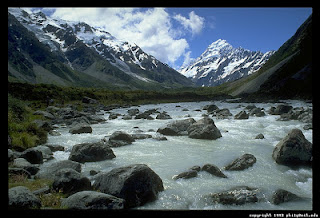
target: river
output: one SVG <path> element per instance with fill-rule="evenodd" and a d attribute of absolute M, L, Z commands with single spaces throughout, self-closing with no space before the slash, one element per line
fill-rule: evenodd
<path fill-rule="evenodd" d="M 180 120 L 189 117 L 199 120 L 206 111 L 201 109 L 206 105 L 214 103 L 220 108 L 228 108 L 233 115 L 228 119 L 219 119 L 213 117 L 216 126 L 221 131 L 222 137 L 216 140 L 208 140 L 192 139 L 185 136 L 166 136 L 168 141 L 159 141 L 151 138 L 140 140 L 136 140 L 133 144 L 112 149 L 117 158 L 103 161 L 82 164 L 82 174 L 92 179 L 89 173 L 92 170 L 106 172 L 114 168 L 138 163 L 146 164 L 159 175 L 163 182 L 165 190 L 159 193 L 157 200 L 137 208 L 147 210 L 151 209 L 162 210 L 172 209 L 177 210 L 290 210 L 312 210 L 312 168 L 292 169 L 286 166 L 276 164 L 272 157 L 272 152 L 277 143 L 293 128 L 300 128 L 308 141 L 312 142 L 312 130 L 304 130 L 302 126 L 307 125 L 297 120 L 285 121 L 277 121 L 279 115 L 270 115 L 266 112 L 271 106 L 275 106 L 279 103 L 255 103 L 256 107 L 265 108 L 266 116 L 262 117 L 251 116 L 245 120 L 237 120 L 232 117 L 246 107 L 249 103 L 230 103 L 223 101 L 214 102 L 193 102 L 154 104 L 115 109 L 111 112 L 126 114 L 128 109 L 137 108 L 142 112 L 149 109 L 157 108 L 160 112 L 165 111 L 174 119 L 166 120 L 147 120 L 141 119 L 123 120 L 121 116 L 113 120 L 108 120 L 104 123 L 91 125 L 93 130 L 91 134 L 87 133 L 73 135 L 69 133 L 69 129 L 61 127 L 56 130 L 62 134 L 58 136 L 49 136 L 47 144 L 59 144 L 65 147 L 65 151 L 54 152 L 54 159 L 44 164 L 49 164 L 55 161 L 68 159 L 71 150 L 73 145 L 86 142 L 96 142 L 118 130 L 124 131 L 130 134 L 139 131 L 155 136 L 158 128 L 163 127 L 174 120 Z M 242 171 L 222 171 L 229 178 L 222 178 L 216 177 L 204 171 L 200 171 L 196 178 L 172 180 L 172 177 L 196 165 L 202 166 L 208 163 L 213 164 L 221 168 L 245 153 L 253 154 L 258 161 L 251 167 Z M 262 200 L 256 203 L 241 205 L 208 204 L 204 199 L 203 195 L 224 191 L 234 187 L 244 185 L 257 188 L 261 191 L 260 196 Z M 271 204 L 270 199 L 273 192 L 281 188 L 303 197 L 303 200 L 289 202 L 278 205 Z M 299 101 L 285 101 L 294 107 L 312 108 L 312 104 Z M 260 133 L 264 135 L 265 139 L 254 139 Z M 109 113 L 102 111 L 105 119 L 109 118 Z"/>

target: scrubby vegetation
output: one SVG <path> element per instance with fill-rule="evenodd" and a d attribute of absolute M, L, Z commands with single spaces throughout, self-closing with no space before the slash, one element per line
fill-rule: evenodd
<path fill-rule="evenodd" d="M 15 98 L 45 103 L 48 97 L 52 99 L 57 103 L 67 103 L 71 101 L 81 101 L 84 96 L 96 99 L 102 104 L 107 105 L 116 103 L 119 104 L 134 104 L 153 103 L 170 102 L 193 101 L 210 100 L 224 94 L 214 87 L 208 88 L 184 88 L 159 91 L 133 90 L 113 90 L 97 88 L 71 87 L 63 87 L 54 85 L 42 84 L 34 84 L 15 82 L 8 82 L 8 92 Z"/>
<path fill-rule="evenodd" d="M 47 140 L 47 132 L 42 129 L 37 127 L 37 126 L 33 121 L 36 119 L 42 119 L 42 116 L 38 115 L 33 115 L 33 110 L 28 106 L 26 102 L 13 97 L 8 93 L 8 134 L 10 138 L 11 142 L 11 147 L 19 150 L 23 150 L 41 144 L 45 143 Z"/>

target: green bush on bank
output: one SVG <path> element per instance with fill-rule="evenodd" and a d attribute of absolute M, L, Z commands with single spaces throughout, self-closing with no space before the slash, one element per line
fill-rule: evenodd
<path fill-rule="evenodd" d="M 37 125 L 32 121 L 36 119 L 41 119 L 41 115 L 33 115 L 32 109 L 28 107 L 24 101 L 18 99 L 13 97 L 8 93 L 8 134 L 11 139 L 11 148 L 24 150 L 28 148 L 33 147 L 45 143 L 47 140 L 47 132 L 44 130 L 37 127 Z"/>

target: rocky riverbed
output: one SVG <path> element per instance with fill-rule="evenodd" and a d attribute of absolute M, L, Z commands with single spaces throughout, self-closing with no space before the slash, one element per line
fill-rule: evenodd
<path fill-rule="evenodd" d="M 233 103 L 229 101 L 173 103 L 136 106 L 122 108 L 116 105 L 107 107 L 97 105 L 96 101 L 86 98 L 81 111 L 76 110 L 74 106 L 58 107 L 49 106 L 46 111 L 37 111 L 51 121 L 37 123 L 50 131 L 47 144 L 21 153 L 8 151 L 8 158 L 15 166 L 11 171 L 25 170 L 30 177 L 54 179 L 53 188 L 67 193 L 68 197 L 62 201 L 65 208 L 96 209 L 118 209 L 125 208 L 148 209 L 191 209 L 282 210 L 312 210 L 312 104 L 299 101 L 286 101 L 275 103 Z M 27 190 L 8 190 L 15 196 Z M 39 206 L 38 200 L 34 205 Z M 76 199 L 87 199 L 82 201 Z"/>

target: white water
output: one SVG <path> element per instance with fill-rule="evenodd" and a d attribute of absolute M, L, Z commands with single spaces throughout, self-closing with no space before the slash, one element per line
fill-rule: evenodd
<path fill-rule="evenodd" d="M 222 119 L 213 118 L 216 125 L 221 132 L 222 137 L 216 140 L 207 140 L 191 139 L 186 136 L 166 136 L 168 141 L 158 141 L 154 139 L 137 140 L 131 145 L 116 148 L 112 148 L 116 156 L 113 160 L 82 164 L 82 173 L 90 178 L 89 171 L 93 170 L 107 172 L 114 168 L 132 164 L 141 163 L 146 164 L 160 176 L 163 182 L 165 190 L 159 193 L 156 201 L 147 204 L 137 209 L 152 209 L 163 210 L 167 209 L 186 210 L 190 209 L 200 210 L 204 209 L 209 210 L 228 210 L 232 209 L 241 210 L 312 210 L 312 168 L 292 169 L 288 167 L 276 164 L 272 158 L 272 152 L 276 144 L 293 128 L 300 128 L 308 140 L 312 143 L 312 130 L 303 130 L 304 123 L 297 121 L 275 121 L 280 116 L 270 115 L 266 113 L 266 117 L 256 117 L 250 116 L 248 120 Z M 49 162 L 68 159 L 72 145 L 87 142 L 96 142 L 118 130 L 130 133 L 140 130 L 147 134 L 156 135 L 156 130 L 174 120 L 185 119 L 188 114 L 198 121 L 206 111 L 197 112 L 193 110 L 201 109 L 206 105 L 214 103 L 220 108 L 229 108 L 230 112 L 234 115 L 243 110 L 247 103 L 229 103 L 217 101 L 215 102 L 198 102 L 145 105 L 138 107 L 140 112 L 157 107 L 159 111 L 167 111 L 173 120 L 123 120 L 121 116 L 114 120 L 109 120 L 105 123 L 92 125 L 93 132 L 89 134 L 83 134 L 71 135 L 68 128 L 59 128 L 60 136 L 49 136 L 47 144 L 59 144 L 64 146 L 66 151 L 53 152 L 55 159 Z M 227 190 L 240 185 L 244 185 L 261 189 L 260 197 L 264 200 L 259 202 L 242 205 L 234 205 L 230 206 L 219 204 L 207 205 L 203 199 L 204 195 Z M 208 162 L 221 168 L 245 153 L 253 154 L 258 161 L 251 167 L 242 171 L 222 171 L 229 178 L 221 178 L 213 176 L 207 172 L 199 171 L 197 178 L 173 180 L 173 176 L 185 171 L 195 165 L 202 166 Z M 279 188 L 284 189 L 303 197 L 303 200 L 289 202 L 278 205 L 274 205 L 269 202 L 272 193 Z M 299 101 L 287 101 L 294 107 L 312 107 L 312 105 Z M 266 110 L 278 104 L 270 103 L 264 104 L 256 103 L 256 107 L 262 107 Z M 112 110 L 121 114 L 126 114 L 129 108 Z M 265 139 L 254 139 L 259 132 L 263 134 Z M 108 118 L 109 114 L 105 113 L 104 118 Z M 185 108 L 190 111 L 181 111 Z"/>

